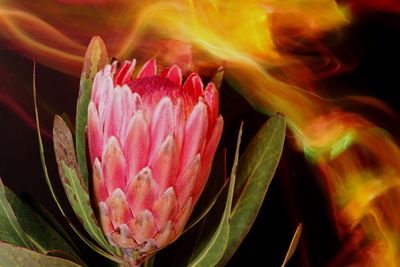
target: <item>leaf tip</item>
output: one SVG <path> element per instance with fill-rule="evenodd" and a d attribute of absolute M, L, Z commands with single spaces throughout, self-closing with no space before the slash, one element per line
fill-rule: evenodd
<path fill-rule="evenodd" d="M 88 79 L 93 79 L 98 70 L 102 69 L 108 62 L 108 54 L 105 43 L 100 36 L 94 36 L 91 40 L 85 54 L 83 65 L 82 76 Z"/>

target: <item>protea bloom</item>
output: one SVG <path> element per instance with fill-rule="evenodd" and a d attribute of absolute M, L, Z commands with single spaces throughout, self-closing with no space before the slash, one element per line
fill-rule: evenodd
<path fill-rule="evenodd" d="M 135 60 L 123 62 L 118 69 L 116 63 L 107 66 L 95 76 L 88 112 L 88 141 L 93 173 L 94 196 L 98 205 L 102 227 L 111 244 L 120 248 L 137 250 L 143 254 L 150 253 L 169 244 L 180 235 L 207 180 L 215 152 L 222 132 L 223 120 L 218 111 L 218 93 L 213 83 L 209 83 L 204 89 L 200 77 L 193 72 L 182 86 L 181 71 L 177 65 L 165 70 L 158 75 L 155 60 L 149 60 L 139 72 L 135 79 L 131 79 L 135 64 Z"/>

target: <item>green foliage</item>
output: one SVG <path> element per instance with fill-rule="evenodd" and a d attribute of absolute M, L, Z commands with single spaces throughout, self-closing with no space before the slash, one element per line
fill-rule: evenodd
<path fill-rule="evenodd" d="M 101 246 L 109 252 L 112 253 L 113 249 L 108 243 L 103 234 L 98 224 L 92 208 L 90 204 L 90 200 L 88 191 L 85 185 L 76 160 L 73 142 L 72 135 L 68 127 L 62 118 L 57 115 L 54 120 L 53 136 L 54 142 L 54 148 L 57 160 L 59 171 L 64 188 L 70 203 L 75 213 L 85 229 L 93 239 L 97 241 Z"/>
<path fill-rule="evenodd" d="M 215 232 L 211 237 L 207 244 L 203 249 L 198 252 L 195 252 L 195 256 L 194 260 L 190 262 L 189 266 L 192 267 L 211 266 L 215 266 L 223 255 L 227 247 L 230 230 L 230 224 L 229 220 L 231 215 L 232 203 L 234 192 L 235 183 L 236 177 L 236 170 L 238 162 L 240 142 L 242 133 L 242 126 L 239 132 L 237 146 L 231 175 L 225 207 L 221 220 Z"/>
<path fill-rule="evenodd" d="M 188 266 L 224 266 L 229 260 L 237 249 L 252 226 L 257 216 L 279 161 L 282 152 L 286 127 L 284 117 L 278 114 L 270 118 L 259 131 L 248 146 L 243 155 L 238 159 L 239 138 L 234 162 L 229 183 L 228 193 L 223 195 L 227 196 L 223 210 L 223 214 L 221 220 L 217 224 L 214 231 L 207 235 L 201 232 L 199 244 L 195 246 L 193 253 L 192 260 Z M 206 217 L 203 224 L 210 228 L 216 215 L 212 214 L 212 216 Z M 220 197 L 215 208 L 218 210 L 222 203 Z"/>
<path fill-rule="evenodd" d="M 233 255 L 249 231 L 255 220 L 262 205 L 265 196 L 279 162 L 283 147 L 286 127 L 285 124 L 285 118 L 279 114 L 271 117 L 258 132 L 246 149 L 244 153 L 241 157 L 238 165 L 237 180 L 235 188 L 235 192 L 233 208 L 230 219 L 231 229 L 229 237 L 228 245 L 223 257 L 218 264 L 218 266 L 224 266 Z"/>
<path fill-rule="evenodd" d="M 45 219 L 26 203 L 19 199 L 11 190 L 4 186 L 0 179 L 0 230 L 0 240 L 8 243 L 0 242 L 0 266 L 19 266 L 24 262 L 25 266 L 28 261 L 30 266 L 35 266 L 36 259 L 40 258 L 38 264 L 47 262 L 46 254 L 56 252 L 64 258 L 70 259 L 74 262 L 83 263 L 76 252 L 68 243 Z M 15 259 L 6 257 L 1 252 L 19 256 Z M 74 264 L 64 266 L 78 266 Z M 49 264 L 55 261 L 51 259 Z M 11 265 L 5 264 L 8 263 L 14 263 Z M 46 267 L 51 265 L 42 265 Z M 28 253 L 29 249 L 32 253 Z M 34 258 L 30 259 L 31 255 Z"/>
<path fill-rule="evenodd" d="M 79 265 L 71 261 L 56 257 L 44 255 L 40 253 L 24 248 L 14 246 L 0 241 L 0 266 L 14 266 L 45 267 L 51 267 L 55 266 L 60 267 L 79 267 Z"/>
<path fill-rule="evenodd" d="M 1 218 L 0 225 L 0 240 L 8 242 L 8 243 L 32 249 L 34 248 L 33 244 L 30 241 L 28 237 L 24 232 L 17 219 L 12 209 L 12 208 L 7 199 L 5 188 L 0 178 L 0 220 Z"/>
<path fill-rule="evenodd" d="M 76 118 L 76 146 L 77 158 L 85 185 L 88 187 L 88 173 L 86 159 L 86 153 L 85 130 L 87 123 L 87 117 L 88 107 L 90 99 L 93 81 L 95 74 L 109 62 L 107 50 L 104 43 L 100 37 L 96 36 L 92 38 L 85 55 L 82 73 L 80 83 L 80 89 L 77 103 Z"/>
<path fill-rule="evenodd" d="M 10 190 L 6 186 L 5 191 L 7 199 L 11 206 L 25 234 L 29 239 L 34 246 L 37 251 L 46 254 L 50 251 L 55 250 L 63 251 L 67 254 L 71 256 L 76 261 L 81 261 L 79 257 L 75 251 L 52 226 L 51 226 L 33 209 L 27 204 L 22 201 Z"/>

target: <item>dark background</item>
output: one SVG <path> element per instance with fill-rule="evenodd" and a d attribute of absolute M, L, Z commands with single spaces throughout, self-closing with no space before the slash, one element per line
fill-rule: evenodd
<path fill-rule="evenodd" d="M 339 251 L 341 244 L 336 235 L 326 194 L 311 164 L 307 163 L 302 153 L 293 150 L 289 131 L 279 167 L 270 187 L 259 215 L 252 229 L 228 266 L 247 266 L 249 262 L 258 262 L 257 266 L 279 266 L 282 262 L 288 246 L 298 223 L 303 222 L 303 233 L 298 249 L 288 266 L 309 266 L 316 267 L 328 265 Z M 2 82 L 0 86 L 0 176 L 5 184 L 19 194 L 26 192 L 33 196 L 46 206 L 63 223 L 61 216 L 54 204 L 46 185 L 40 163 L 36 130 L 31 124 L 33 117 L 33 99 L 31 91 L 32 79 L 32 61 L 11 52 L 0 44 L 0 63 Z M 327 94 L 333 96 L 340 96 L 352 94 L 362 94 L 376 97 L 388 103 L 396 110 L 400 109 L 398 93 L 400 52 L 400 16 L 389 13 L 374 13 L 356 17 L 354 23 L 343 31 L 343 41 L 332 48 L 339 58 L 353 67 L 347 71 L 319 82 Z M 42 128 L 45 134 L 44 141 L 47 163 L 52 180 L 65 205 L 68 206 L 58 177 L 52 145 L 51 134 L 53 115 L 65 112 L 73 119 L 79 80 L 38 64 L 36 75 Z M 229 163 L 235 147 L 236 138 L 240 122 L 244 121 L 245 125 L 242 145 L 243 149 L 267 118 L 253 110 L 241 96 L 224 83 L 221 95 L 221 112 L 225 119 L 226 123 L 221 144 L 227 148 Z M 366 115 L 374 121 L 391 130 L 394 136 L 399 132 L 397 118 L 388 117 L 378 110 L 366 110 Z M 173 245 L 156 257 L 156 266 L 173 266 L 166 256 L 178 259 L 182 256 L 180 250 Z M 85 248 L 85 259 L 90 266 L 100 266 L 104 259 Z M 22 111 L 17 108 L 10 99 L 14 99 L 22 107 Z"/>

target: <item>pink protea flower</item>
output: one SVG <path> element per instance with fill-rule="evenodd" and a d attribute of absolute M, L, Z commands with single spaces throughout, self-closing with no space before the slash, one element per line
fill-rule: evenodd
<path fill-rule="evenodd" d="M 209 83 L 204 89 L 200 77 L 193 72 L 182 86 L 182 77 L 180 68 L 175 66 L 163 71 L 158 76 L 155 60 L 149 60 L 139 72 L 135 79 L 131 79 L 136 61 L 124 61 L 118 69 L 116 63 L 107 66 L 95 76 L 88 112 L 88 141 L 93 173 L 94 196 L 98 205 L 102 227 L 111 244 L 124 249 L 134 249 L 146 254 L 166 246 L 180 235 L 207 180 L 223 126 L 223 120 L 218 111 L 218 93 L 213 83 Z"/>

